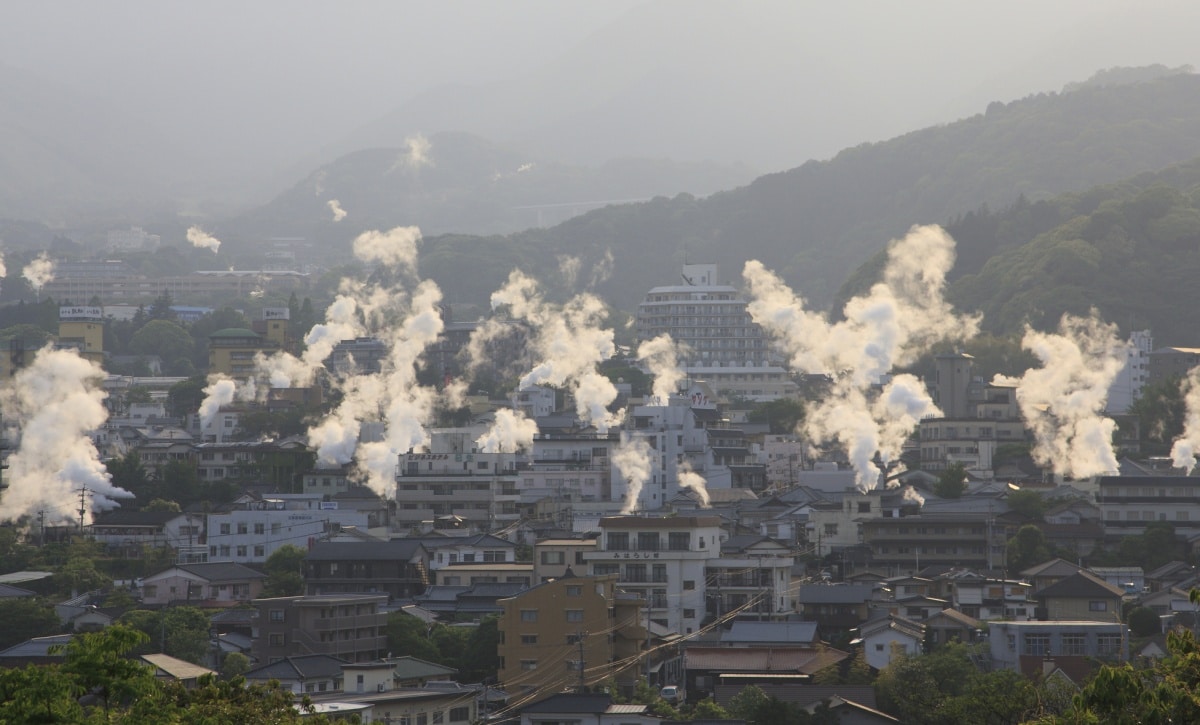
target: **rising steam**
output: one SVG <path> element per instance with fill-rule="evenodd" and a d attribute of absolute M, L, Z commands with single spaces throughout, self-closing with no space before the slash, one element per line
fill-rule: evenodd
<path fill-rule="evenodd" d="M 533 329 L 532 350 L 541 359 L 538 364 L 521 378 L 518 386 L 522 389 L 535 385 L 567 386 L 574 396 L 578 416 L 602 432 L 620 422 L 622 414 L 609 412 L 608 407 L 617 397 L 617 390 L 610 380 L 597 372 L 596 365 L 612 357 L 616 352 L 612 330 L 600 326 L 606 314 L 603 303 L 592 294 L 579 294 L 560 307 L 544 301 L 535 281 L 519 271 L 513 271 L 504 287 L 492 294 L 492 307 L 507 306 L 512 317 L 527 322 Z"/>
<path fill-rule="evenodd" d="M 5 391 L 3 405 L 5 418 L 21 430 L 20 446 L 9 457 L 6 477 L 9 487 L 0 498 L 0 519 L 9 520 L 41 510 L 46 512 L 48 521 L 74 520 L 81 488 L 90 491 L 91 511 L 103 511 L 119 506 L 117 499 L 131 498 L 132 494 L 112 484 L 110 477 L 88 433 L 102 425 L 108 417 L 103 402 L 106 395 L 99 387 L 105 373 L 96 364 L 82 358 L 73 350 L 54 350 L 47 347 L 38 352 L 30 366 L 17 372 L 13 385 Z"/>
<path fill-rule="evenodd" d="M 192 226 L 187 230 L 186 237 L 189 242 L 194 246 L 198 248 L 211 249 L 215 254 L 219 252 L 221 241 L 205 232 L 198 226 Z"/>
<path fill-rule="evenodd" d="M 1027 328 L 1022 344 L 1041 361 L 1042 367 L 1029 369 L 1019 378 L 997 377 L 995 383 L 1014 386 L 1023 417 L 1036 438 L 1032 455 L 1035 461 L 1066 477 L 1082 478 L 1116 471 L 1118 466 L 1111 442 L 1116 422 L 1102 415 L 1110 386 L 1125 365 L 1128 344 L 1118 339 L 1116 326 L 1104 323 L 1094 316 L 1086 319 L 1064 314 L 1057 333 L 1043 333 Z"/>
<path fill-rule="evenodd" d="M 690 463 L 685 461 L 680 466 L 678 472 L 678 483 L 681 488 L 686 488 L 690 489 L 696 493 L 700 499 L 699 503 L 702 508 L 711 508 L 710 497 L 706 485 L 706 479 L 692 469 Z"/>
<path fill-rule="evenodd" d="M 54 279 L 55 267 L 55 262 L 49 258 L 48 253 L 43 251 L 23 268 L 22 277 L 28 282 L 35 292 L 39 292 L 48 283 Z"/>
<path fill-rule="evenodd" d="M 494 422 L 485 434 L 479 437 L 476 442 L 482 452 L 487 453 L 510 452 L 531 448 L 538 429 L 536 422 L 526 417 L 519 411 L 503 408 L 496 411 Z"/>
<path fill-rule="evenodd" d="M 654 379 L 651 405 L 664 406 L 669 404 L 670 396 L 677 393 L 679 382 L 686 376 L 679 367 L 675 342 L 669 335 L 663 334 L 653 339 L 642 342 L 637 351 L 637 359 L 645 363 Z"/>
<path fill-rule="evenodd" d="M 613 463 L 627 484 L 623 506 L 620 514 L 630 514 L 638 507 L 640 495 L 643 487 L 650 479 L 652 467 L 649 444 L 642 438 L 625 438 L 618 446 L 612 458 Z"/>
<path fill-rule="evenodd" d="M 884 385 L 879 395 L 869 395 L 873 386 L 895 367 L 911 364 L 936 341 L 967 339 L 977 334 L 979 318 L 956 314 L 943 297 L 945 277 L 954 262 L 954 241 L 938 226 L 914 226 L 904 238 L 890 243 L 883 280 L 844 306 L 844 320 L 832 324 L 822 314 L 804 309 L 804 302 L 758 261 L 747 262 L 743 273 L 752 299 L 747 308 L 755 321 L 778 338 L 794 370 L 836 377 L 830 395 L 807 411 L 804 431 L 818 443 L 837 442 L 846 452 L 856 472 L 857 486 L 864 491 L 875 487 L 879 478 L 876 455 L 885 465 L 897 460 L 905 439 L 923 416 L 941 415 L 921 383 L 910 375 L 899 375 Z"/>
<path fill-rule="evenodd" d="M 1171 451 L 1173 465 L 1191 472 L 1197 463 L 1197 451 L 1200 447 L 1200 366 L 1189 369 L 1187 377 L 1181 382 L 1185 407 L 1184 428 L 1180 437 L 1174 441 Z"/>
<path fill-rule="evenodd" d="M 333 215 L 332 220 L 334 223 L 342 221 L 347 216 L 347 212 L 341 207 L 340 202 L 336 199 L 327 200 L 327 205 Z"/>

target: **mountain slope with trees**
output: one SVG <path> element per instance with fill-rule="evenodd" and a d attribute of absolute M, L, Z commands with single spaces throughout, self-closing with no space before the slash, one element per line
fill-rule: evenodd
<path fill-rule="evenodd" d="M 454 247 L 453 275 L 437 263 L 424 269 L 446 289 L 449 299 L 483 302 L 490 290 L 459 283 L 497 275 L 490 267 L 509 257 L 535 272 L 553 275 L 555 254 L 576 254 L 587 264 L 598 264 L 610 251 L 615 259 L 614 274 L 596 289 L 621 309 L 631 309 L 650 286 L 673 282 L 679 265 L 687 260 L 720 262 L 725 280 L 735 280 L 746 258 L 760 258 L 815 304 L 828 304 L 847 275 L 891 238 L 901 235 L 914 223 L 944 222 L 984 203 L 1000 209 L 1020 198 L 1035 201 L 1156 170 L 1194 155 L 1200 144 L 1200 76 L 1188 73 L 1168 73 L 1154 80 L 1034 96 L 1008 104 L 992 103 L 983 115 L 846 150 L 827 162 L 814 161 L 787 172 L 761 177 L 747 186 L 701 199 L 688 194 L 596 210 L 549 229 L 536 229 L 503 237 L 456 237 L 428 239 L 422 256 L 436 259 Z"/>

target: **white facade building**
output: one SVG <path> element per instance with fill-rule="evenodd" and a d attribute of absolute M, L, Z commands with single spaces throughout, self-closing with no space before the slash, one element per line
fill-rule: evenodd
<path fill-rule="evenodd" d="M 1125 413 L 1140 397 L 1142 389 L 1148 380 L 1149 372 L 1149 356 L 1153 349 L 1153 338 L 1149 329 L 1131 332 L 1126 363 L 1110 387 L 1105 412 L 1112 414 Z"/>
<path fill-rule="evenodd" d="M 338 502 L 324 502 L 320 494 L 277 494 L 262 500 L 245 497 L 234 504 L 238 507 L 228 511 L 207 514 L 206 524 L 209 562 L 232 561 L 242 563 L 263 563 L 276 549 L 289 544 L 306 549 L 343 527 L 368 528 L 368 514 L 364 511 L 338 508 Z"/>

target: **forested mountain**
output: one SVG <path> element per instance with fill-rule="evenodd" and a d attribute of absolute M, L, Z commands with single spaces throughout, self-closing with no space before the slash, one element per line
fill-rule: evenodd
<path fill-rule="evenodd" d="M 985 112 L 968 119 L 845 150 L 829 161 L 814 161 L 787 172 L 762 177 L 747 186 L 701 199 L 687 195 L 601 209 L 548 229 L 536 229 L 505 237 L 446 237 L 427 240 L 425 270 L 447 289 L 449 298 L 480 302 L 492 288 L 485 283 L 508 272 L 494 267 L 509 261 L 549 276 L 558 253 L 572 254 L 594 264 L 611 250 L 616 262 L 612 277 L 597 289 L 621 309 L 631 309 L 649 287 L 674 281 L 680 264 L 685 260 L 720 262 L 724 279 L 735 280 L 746 258 L 760 258 L 815 304 L 828 304 L 850 272 L 914 223 L 944 222 L 982 204 L 1001 209 L 1022 197 L 1031 202 L 1160 169 L 1200 151 L 1200 76 L 1174 73 L 1151 81 L 1112 86 L 1087 85 L 1072 92 L 1038 95 L 1007 104 L 993 102 Z"/>

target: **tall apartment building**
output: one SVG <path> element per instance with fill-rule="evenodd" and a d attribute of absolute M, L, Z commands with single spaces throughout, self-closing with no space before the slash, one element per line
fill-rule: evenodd
<path fill-rule="evenodd" d="M 782 357 L 772 350 L 769 340 L 762 328 L 753 322 L 747 310 L 747 302 L 734 287 L 717 283 L 718 270 L 716 264 L 692 264 L 682 267 L 682 284 L 651 288 L 638 308 L 635 323 L 639 341 L 649 340 L 666 333 L 679 344 L 680 366 L 691 378 L 708 382 L 718 394 L 733 394 L 753 400 L 771 400 L 794 393 L 796 389 L 781 366 Z"/>
<path fill-rule="evenodd" d="M 1125 413 L 1140 397 L 1143 388 L 1149 380 L 1149 356 L 1153 349 L 1153 338 L 1150 330 L 1141 330 L 1130 333 L 1128 353 L 1126 363 L 1110 387 L 1107 398 L 1106 412 L 1112 414 Z"/>
<path fill-rule="evenodd" d="M 636 593 L 645 598 L 651 622 L 681 634 L 690 634 L 698 630 L 706 615 L 706 567 L 709 561 L 721 556 L 722 532 L 718 516 L 681 516 L 662 518 L 631 516 L 601 518 L 599 550 L 582 554 L 593 576 L 616 574 L 618 587 L 626 591 Z"/>
<path fill-rule="evenodd" d="M 62 306 L 59 311 L 59 346 L 75 346 L 82 357 L 98 364 L 104 362 L 104 347 L 103 343 L 105 320 L 102 307 L 94 306 Z"/>
<path fill-rule="evenodd" d="M 432 529 L 437 519 L 452 516 L 460 518 L 465 525 L 480 530 L 490 530 L 519 519 L 517 481 L 517 452 L 485 453 L 479 451 L 475 441 L 484 432 L 480 429 L 443 429 L 432 431 L 428 453 L 408 453 L 400 456 L 396 482 L 396 507 L 394 526 L 400 531 Z"/>

